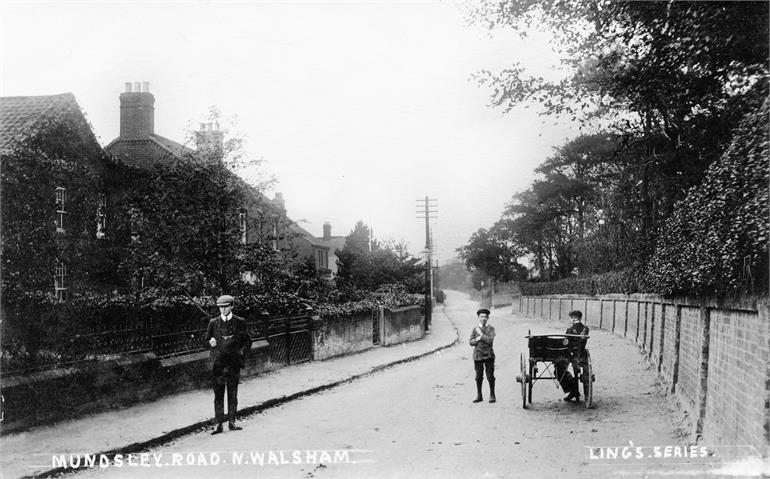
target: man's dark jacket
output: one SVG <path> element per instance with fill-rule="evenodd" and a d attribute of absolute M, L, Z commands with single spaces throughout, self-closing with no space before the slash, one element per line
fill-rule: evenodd
<path fill-rule="evenodd" d="M 230 338 L 224 337 L 222 333 L 225 323 L 219 315 L 210 320 L 207 329 L 205 339 L 205 344 L 211 350 L 210 357 L 214 362 L 221 361 L 243 368 L 245 359 L 251 347 L 251 339 L 249 335 L 246 323 L 244 319 L 233 314 L 228 322 L 232 322 L 232 334 Z M 217 345 L 211 348 L 209 341 L 212 337 L 216 339 Z"/>

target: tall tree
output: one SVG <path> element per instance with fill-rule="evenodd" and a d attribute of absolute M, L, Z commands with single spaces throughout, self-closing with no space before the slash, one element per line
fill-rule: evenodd
<path fill-rule="evenodd" d="M 480 272 L 483 276 L 474 276 L 476 281 L 484 277 L 503 282 L 512 281 L 526 276 L 526 270 L 523 265 L 518 263 L 518 259 L 524 255 L 524 251 L 513 241 L 505 230 L 509 226 L 503 222 L 498 222 L 489 230 L 482 228 L 473 233 L 467 244 L 457 249 L 458 256 L 463 260 L 468 269 L 472 272 Z"/>
<path fill-rule="evenodd" d="M 422 270 L 419 259 L 412 257 L 403 244 L 389 243 L 382 243 L 372 238 L 370 228 L 359 220 L 354 228 L 347 237 L 344 249 L 337 251 L 338 261 L 338 272 L 336 282 L 339 287 L 344 290 L 361 290 L 374 291 L 386 284 L 398 284 L 404 286 L 410 292 L 420 292 L 424 286 L 420 277 Z"/>
<path fill-rule="evenodd" d="M 492 103 L 509 109 L 523 102 L 540 101 L 545 115 L 567 114 L 589 127 L 600 119 L 622 138 L 617 151 L 628 165 L 625 172 L 636 181 L 626 194 L 638 197 L 639 243 L 636 248 L 644 259 L 651 253 L 657 229 L 671 213 L 688 188 L 699 183 L 709 165 L 717 159 L 729 143 L 734 129 L 743 116 L 757 106 L 767 94 L 768 64 L 768 2 L 689 2 L 667 1 L 646 2 L 605 0 L 594 2 L 545 0 L 488 0 L 468 7 L 469 18 L 490 28 L 511 26 L 525 36 L 529 28 L 545 25 L 553 35 L 553 46 L 562 54 L 569 77 L 555 82 L 530 76 L 518 65 L 497 73 L 485 71 L 478 74 L 479 81 L 492 89 Z"/>

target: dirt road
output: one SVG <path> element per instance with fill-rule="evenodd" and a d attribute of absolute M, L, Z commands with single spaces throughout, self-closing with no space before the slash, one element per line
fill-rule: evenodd
<path fill-rule="evenodd" d="M 81 473 L 77 477 L 186 477 L 401 478 L 472 478 L 531 477 L 536 478 L 645 476 L 672 470 L 672 460 L 651 458 L 597 458 L 597 454 L 626 446 L 682 446 L 682 439 L 676 437 L 676 416 L 655 391 L 655 378 L 632 344 L 604 332 L 592 331 L 589 343 L 596 377 L 593 409 L 562 401 L 563 394 L 551 380 L 536 381 L 531 408 L 522 410 L 519 385 L 514 380 L 519 368 L 519 353 L 527 346 L 523 337 L 530 328 L 533 333 L 562 333 L 568 321 L 545 323 L 513 315 L 510 308 L 494 309 L 489 322 L 498 330 L 495 342 L 498 403 L 472 403 L 475 393 L 471 348 L 466 342 L 475 323 L 477 304 L 461 293 L 449 292 L 444 310 L 460 332 L 461 344 L 427 357 L 394 367 L 342 386 L 268 410 L 241 421 L 245 429 L 213 436 L 203 431 L 147 453 L 148 467 L 115 464 Z M 152 466 L 157 459 L 164 467 Z"/>

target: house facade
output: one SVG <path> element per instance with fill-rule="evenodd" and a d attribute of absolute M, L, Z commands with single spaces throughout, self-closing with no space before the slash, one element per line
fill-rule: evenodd
<path fill-rule="evenodd" d="M 103 181 L 109 162 L 72 93 L 54 95 L 5 97 L 0 98 L 0 161 L 2 165 L 2 215 L 3 295 L 49 293 L 64 300 L 74 288 L 94 279 L 97 251 L 103 248 L 109 219 L 106 206 L 108 192 Z"/>
<path fill-rule="evenodd" d="M 147 82 L 126 82 L 124 92 L 120 94 L 120 135 L 105 147 L 106 152 L 118 161 L 137 168 L 150 168 L 171 161 L 221 161 L 224 154 L 224 133 L 213 123 L 201 124 L 200 129 L 194 133 L 195 149 L 156 134 L 154 126 L 155 100 Z M 317 268 L 323 271 L 328 269 L 328 248 L 309 233 L 287 217 L 282 195 L 277 192 L 272 200 L 233 174 L 235 180 L 241 185 L 246 197 L 239 220 L 239 233 L 243 244 L 269 240 L 276 250 L 294 249 L 301 258 L 313 258 Z"/>

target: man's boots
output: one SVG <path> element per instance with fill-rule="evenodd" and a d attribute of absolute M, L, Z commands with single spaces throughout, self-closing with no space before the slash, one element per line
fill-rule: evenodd
<path fill-rule="evenodd" d="M 482 386 L 483 380 L 478 380 L 476 381 L 477 391 L 477 396 L 475 400 L 472 402 L 477 403 L 483 401 L 482 392 Z"/>
<path fill-rule="evenodd" d="M 496 402 L 495 389 L 495 380 L 491 380 L 489 381 L 490 393 L 490 397 L 489 401 L 490 403 L 494 403 Z"/>

